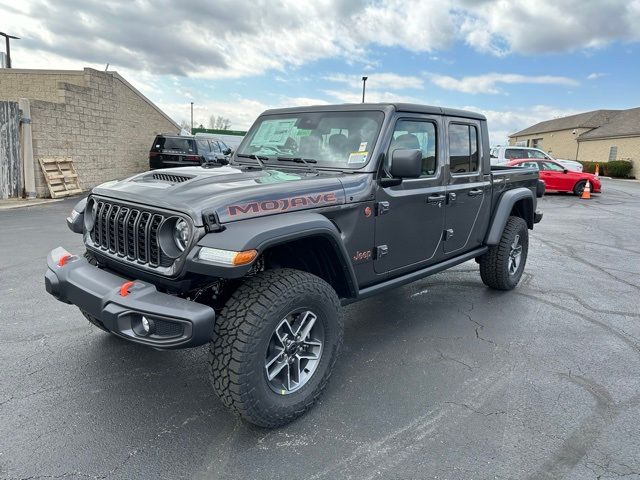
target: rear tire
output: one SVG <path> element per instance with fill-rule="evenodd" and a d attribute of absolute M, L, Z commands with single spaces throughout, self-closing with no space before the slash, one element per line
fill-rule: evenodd
<path fill-rule="evenodd" d="M 586 181 L 584 180 L 580 180 L 582 181 L 577 182 L 573 189 L 573 193 L 578 196 L 581 196 L 583 192 L 586 185 Z"/>
<path fill-rule="evenodd" d="M 308 273 L 291 269 L 267 270 L 246 280 L 233 294 L 216 320 L 214 340 L 210 344 L 210 378 L 215 392 L 225 405 L 244 420 L 262 427 L 272 428 L 284 425 L 299 417 L 312 407 L 326 386 L 340 349 L 343 336 L 343 315 L 338 296 L 331 286 L 321 279 Z"/>
<path fill-rule="evenodd" d="M 491 288 L 499 290 L 512 290 L 518 283 L 524 270 L 528 252 L 528 227 L 524 219 L 512 215 L 507 221 L 500 240 L 497 244 L 489 247 L 489 251 L 480 257 L 480 272 L 483 283 Z"/>

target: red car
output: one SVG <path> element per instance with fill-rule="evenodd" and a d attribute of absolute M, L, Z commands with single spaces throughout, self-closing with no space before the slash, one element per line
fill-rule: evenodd
<path fill-rule="evenodd" d="M 588 180 L 591 185 L 591 193 L 601 193 L 601 183 L 598 177 L 589 173 L 573 171 L 567 169 L 560 164 L 551 160 L 543 159 L 530 159 L 515 159 L 508 162 L 507 166 L 525 166 L 538 168 L 540 172 L 540 179 L 545 183 L 546 191 L 572 192 L 577 195 L 581 195 Z"/>

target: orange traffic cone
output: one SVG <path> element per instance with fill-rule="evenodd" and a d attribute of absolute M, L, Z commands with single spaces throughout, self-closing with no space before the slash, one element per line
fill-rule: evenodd
<path fill-rule="evenodd" d="M 581 196 L 581 199 L 590 199 L 591 197 L 590 192 L 591 194 L 591 189 L 590 182 L 587 180 L 586 184 L 583 190 L 583 192 Z"/>

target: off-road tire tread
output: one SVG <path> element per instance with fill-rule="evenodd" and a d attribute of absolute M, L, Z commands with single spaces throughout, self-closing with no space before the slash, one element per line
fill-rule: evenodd
<path fill-rule="evenodd" d="M 505 268 L 505 264 L 508 264 L 512 238 L 519 231 L 524 230 L 528 236 L 527 224 L 523 218 L 514 216 L 510 216 L 505 226 L 499 244 L 490 246 L 488 252 L 480 257 L 480 272 L 483 283 L 491 288 L 499 290 L 512 290 L 518 283 L 514 284 L 508 272 L 508 268 Z M 528 247 L 528 238 L 527 240 L 527 249 Z"/>
<path fill-rule="evenodd" d="M 323 280 L 309 273 L 292 269 L 278 269 L 263 272 L 246 280 L 232 295 L 216 320 L 214 330 L 214 339 L 210 344 L 209 354 L 210 380 L 215 392 L 223 404 L 246 421 L 265 428 L 273 428 L 287 424 L 303 414 L 314 405 L 327 384 L 336 359 L 338 355 L 334 356 L 323 377 L 313 392 L 299 408 L 285 413 L 267 410 L 253 399 L 251 394 L 255 387 L 250 380 L 252 371 L 248 371 L 250 354 L 256 350 L 262 338 L 258 335 L 263 319 L 278 310 L 277 303 L 284 295 L 293 294 L 298 295 L 312 292 L 321 294 L 336 311 L 339 332 L 336 353 L 340 351 L 343 338 L 343 317 L 340 302 L 333 288 Z"/>

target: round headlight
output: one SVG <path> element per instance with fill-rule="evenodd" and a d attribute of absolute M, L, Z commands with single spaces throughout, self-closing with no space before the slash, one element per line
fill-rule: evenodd
<path fill-rule="evenodd" d="M 84 223 L 86 231 L 90 232 L 93 228 L 95 224 L 96 215 L 98 206 L 96 201 L 92 198 L 90 198 L 87 203 L 85 208 L 84 215 Z"/>
<path fill-rule="evenodd" d="M 183 219 L 180 219 L 175 223 L 173 235 L 174 241 L 176 245 L 181 252 L 185 250 L 186 247 L 189 240 L 189 236 L 190 232 L 188 223 Z"/>

